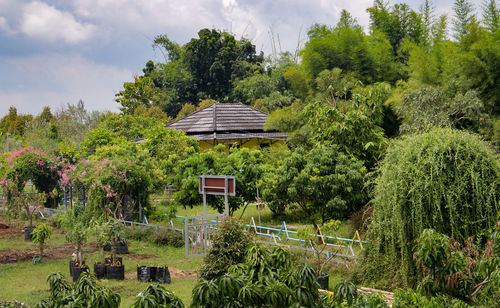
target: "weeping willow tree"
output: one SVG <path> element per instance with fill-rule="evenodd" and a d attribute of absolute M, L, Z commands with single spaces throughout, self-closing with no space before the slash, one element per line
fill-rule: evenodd
<path fill-rule="evenodd" d="M 373 201 L 373 215 L 368 234 L 371 245 L 364 261 L 363 271 L 366 276 L 377 279 L 383 276 L 392 280 L 385 281 L 385 285 L 401 285 L 412 286 L 415 281 L 415 269 L 413 257 L 415 241 L 425 228 L 432 228 L 461 242 L 470 236 L 478 243 L 484 242 L 486 234 L 498 219 L 499 207 L 499 186 L 500 164 L 497 156 L 487 145 L 476 136 L 462 131 L 447 129 L 435 129 L 423 134 L 405 137 L 392 143 L 379 167 L 378 174 L 375 184 L 375 197 Z"/>

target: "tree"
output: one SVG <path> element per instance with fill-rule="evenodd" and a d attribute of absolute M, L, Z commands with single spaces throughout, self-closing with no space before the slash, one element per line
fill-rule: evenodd
<path fill-rule="evenodd" d="M 155 37 L 153 47 L 155 48 L 159 48 L 163 53 L 163 49 L 167 54 L 165 55 L 164 53 L 165 61 L 168 62 L 174 62 L 180 60 L 182 56 L 182 49 L 180 45 L 170 40 L 167 35 L 159 35 Z M 151 62 L 152 65 L 152 60 L 147 63 Z"/>
<path fill-rule="evenodd" d="M 455 0 L 453 7 L 454 15 L 453 23 L 454 37 L 457 41 L 461 41 L 462 39 L 468 32 L 467 28 L 472 21 L 475 17 L 473 11 L 473 7 L 472 3 L 468 0 Z"/>
<path fill-rule="evenodd" d="M 63 161 L 51 155 L 40 150 L 35 151 L 33 148 L 22 148 L 14 152 L 11 152 L 6 161 L 9 167 L 4 174 L 4 178 L 0 182 L 5 185 L 9 202 L 11 202 L 10 197 L 15 196 L 19 197 L 24 200 L 23 205 L 27 203 L 29 208 L 29 201 L 25 198 L 30 198 L 24 191 L 25 185 L 30 181 L 36 187 L 37 191 L 44 195 L 34 198 L 42 201 L 34 203 L 38 206 L 44 205 L 52 206 L 56 206 L 59 198 L 54 194 L 59 186 L 61 178 L 60 174 L 67 166 L 67 162 Z"/>
<path fill-rule="evenodd" d="M 86 221 L 86 215 L 82 212 L 84 211 L 83 207 L 76 206 L 73 210 L 68 211 L 65 216 L 62 224 L 67 231 L 66 235 L 66 239 L 69 243 L 73 244 L 74 252 L 74 259 L 79 265 L 83 264 L 82 245 L 87 240 L 89 231 L 88 226 L 89 221 Z"/>
<path fill-rule="evenodd" d="M 0 119 L 0 135 L 4 136 L 8 133 L 17 136 L 23 136 L 25 131 L 26 124 L 31 123 L 33 119 L 33 115 L 17 115 L 17 109 L 13 106 L 11 106 L 7 115 Z"/>
<path fill-rule="evenodd" d="M 319 145 L 308 153 L 300 148 L 296 150 L 286 159 L 281 167 L 271 171 L 263 177 L 264 181 L 261 191 L 264 199 L 270 203 L 271 209 L 278 208 L 280 203 L 288 205 L 296 204 L 302 213 L 304 219 L 311 223 L 316 230 L 318 222 L 325 222 L 331 219 L 343 219 L 358 209 L 365 202 L 366 195 L 363 189 L 363 180 L 366 170 L 362 162 L 342 152 L 338 146 L 331 146 Z"/>
<path fill-rule="evenodd" d="M 383 146 L 384 142 L 383 130 L 381 127 L 384 117 L 384 111 L 383 104 L 388 95 L 389 89 L 388 85 L 384 84 L 376 84 L 363 88 L 357 88 L 352 94 L 352 100 L 343 100 L 334 98 L 332 102 L 317 102 L 309 104 L 304 111 L 308 121 L 308 124 L 312 131 L 312 137 L 315 142 L 338 145 L 341 151 L 357 158 L 365 162 L 367 167 L 371 168 L 374 164 Z"/>
<path fill-rule="evenodd" d="M 51 227 L 43 223 L 39 225 L 33 230 L 32 237 L 32 242 L 39 245 L 39 252 L 40 252 L 39 256 L 43 258 L 43 254 L 44 246 L 46 241 L 52 234 L 52 229 Z"/>
<path fill-rule="evenodd" d="M 497 0 L 484 0 L 483 3 L 483 22 L 486 27 L 491 34 L 493 34 L 497 33 L 500 28 L 500 10 L 497 6 Z"/>
<path fill-rule="evenodd" d="M 500 258 L 497 254 L 500 246 L 497 242 L 500 238 L 498 230 L 492 232 L 484 249 L 479 248 L 469 237 L 463 244 L 447 236 L 439 233 L 432 229 L 425 229 L 417 239 L 416 244 L 415 260 L 418 270 L 419 289 L 426 295 L 431 296 L 438 294 L 445 294 L 464 301 L 472 305 L 477 305 L 480 298 L 494 298 L 500 289 L 498 284 L 500 280 Z M 481 292 L 481 296 L 476 296 Z"/>
<path fill-rule="evenodd" d="M 352 15 L 347 10 L 343 9 L 342 8 L 340 19 L 336 26 L 339 28 L 347 28 L 354 29 L 360 27 L 356 19 L 352 17 Z"/>
<path fill-rule="evenodd" d="M 481 125 L 481 121 L 485 116 L 483 112 L 483 105 L 475 91 L 468 91 L 464 94 L 457 93 L 454 97 L 450 97 L 440 88 L 427 87 L 412 91 L 403 96 L 402 104 L 396 107 L 396 112 L 403 120 L 400 130 L 402 133 L 424 131 L 432 127 L 477 128 Z"/>
<path fill-rule="evenodd" d="M 176 117 L 175 120 L 178 120 L 196 111 L 196 107 L 193 104 L 187 103 L 185 104 L 184 104 L 179 112 Z"/>
<path fill-rule="evenodd" d="M 425 26 L 419 14 L 411 9 L 407 4 L 396 4 L 392 7 L 382 0 L 375 0 L 373 6 L 367 9 L 370 15 L 370 27 L 372 31 L 380 31 L 386 35 L 392 47 L 393 53 L 394 55 L 398 55 L 400 48 L 405 40 L 411 41 L 417 44 L 421 44 L 425 42 Z M 400 61 L 405 61 L 405 57 L 401 57 Z"/>
<path fill-rule="evenodd" d="M 80 152 L 83 157 L 87 157 L 95 153 L 97 148 L 101 146 L 115 144 L 118 142 L 118 137 L 113 133 L 104 128 L 94 129 L 89 131 L 86 136 L 82 143 L 81 142 Z"/>
<path fill-rule="evenodd" d="M 255 47 L 251 42 L 244 39 L 236 40 L 233 35 L 226 32 L 220 32 L 216 30 L 203 29 L 198 32 L 199 39 L 194 38 L 185 45 L 185 55 L 184 59 L 187 68 L 193 77 L 196 85 L 199 99 L 210 98 L 221 101 L 225 101 L 230 94 L 232 89 L 232 84 L 235 80 L 247 77 L 251 71 L 252 65 L 257 65 L 263 61 L 262 57 L 256 54 Z"/>
<path fill-rule="evenodd" d="M 45 106 L 42 111 L 35 119 L 35 120 L 40 122 L 41 123 L 50 123 L 54 121 L 55 119 L 54 115 L 53 115 L 49 106 Z"/>
<path fill-rule="evenodd" d="M 207 280 L 217 279 L 227 273 L 230 266 L 244 262 L 248 247 L 251 239 L 237 220 L 233 219 L 226 221 L 219 225 L 217 231 L 211 236 L 212 242 L 211 247 L 204 259 L 204 264 L 200 271 L 200 278 Z"/>
<path fill-rule="evenodd" d="M 302 59 L 302 65 L 308 78 L 313 80 L 325 69 L 330 70 L 334 68 L 339 68 L 346 72 L 353 72 L 357 78 L 367 83 L 385 80 L 395 81 L 397 77 L 397 73 L 395 72 L 394 59 L 389 42 L 386 38 L 379 36 L 375 36 L 369 39 L 360 27 L 353 28 L 339 27 L 331 29 L 325 26 L 319 25 L 314 25 L 308 32 L 309 39 L 301 53 Z"/>
<path fill-rule="evenodd" d="M 387 154 L 379 166 L 375 183 L 373 205 L 373 214 L 368 232 L 369 248 L 363 264 L 365 277 L 379 275 L 391 280 L 397 276 L 397 280 L 412 287 L 415 283 L 416 271 L 413 259 L 415 241 L 424 229 L 433 228 L 438 232 L 451 237 L 460 242 L 464 242 L 469 236 L 477 243 L 484 241 L 490 228 L 496 223 L 498 212 L 500 163 L 490 148 L 476 136 L 469 133 L 448 129 L 434 129 L 426 133 L 405 137 L 392 143 L 387 150 Z"/>
<path fill-rule="evenodd" d="M 230 175 L 235 176 L 238 187 L 238 192 L 236 196 L 229 196 L 229 215 L 231 215 L 240 207 L 244 204 L 255 200 L 256 196 L 256 182 L 261 171 L 259 165 L 261 161 L 259 151 L 243 148 L 241 149 L 231 148 L 229 153 L 225 153 L 225 145 L 217 145 L 213 151 L 198 153 L 192 148 L 187 150 L 184 156 L 173 165 L 166 165 L 172 169 L 166 173 L 170 174 L 169 181 L 177 187 L 177 191 L 174 194 L 175 201 L 184 206 L 192 206 L 202 203 L 202 198 L 198 191 L 198 176 L 203 174 L 208 175 Z M 223 197 L 208 195 L 207 202 L 221 214 L 225 208 Z"/>
<path fill-rule="evenodd" d="M 155 85 L 150 77 L 144 76 L 134 76 L 134 82 L 125 82 L 123 90 L 117 93 L 115 101 L 119 103 L 122 107 L 120 109 L 125 114 L 133 114 L 137 107 L 142 106 L 148 108 L 155 105 L 161 106 L 164 102 L 164 95 Z"/>
<path fill-rule="evenodd" d="M 425 38 L 425 42 L 427 46 L 430 46 L 432 41 L 432 29 L 435 23 L 435 8 L 432 4 L 430 0 L 425 0 L 423 4 L 420 8 L 420 13 L 422 17 L 423 29 L 423 34 Z"/>

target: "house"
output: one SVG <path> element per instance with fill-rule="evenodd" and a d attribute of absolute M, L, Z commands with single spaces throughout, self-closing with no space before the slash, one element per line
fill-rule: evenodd
<path fill-rule="evenodd" d="M 187 135 L 199 140 L 201 151 L 206 151 L 214 148 L 215 145 L 224 144 L 228 148 L 235 145 L 240 147 L 257 148 L 261 148 L 281 144 L 283 145 L 288 135 L 286 133 L 278 132 L 264 131 L 264 125 L 267 117 L 266 113 L 243 104 L 229 103 L 216 103 L 192 113 L 185 117 L 171 123 L 165 127 L 184 131 Z"/>

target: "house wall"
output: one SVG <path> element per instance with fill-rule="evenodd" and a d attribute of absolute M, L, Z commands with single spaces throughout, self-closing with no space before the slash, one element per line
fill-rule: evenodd
<path fill-rule="evenodd" d="M 222 144 L 226 144 L 226 152 L 229 152 L 230 147 L 234 144 L 238 144 L 241 148 L 242 147 L 253 149 L 258 149 L 261 145 L 268 144 L 272 147 L 283 146 L 287 143 L 283 140 L 256 139 L 234 139 L 232 140 L 216 140 L 215 145 Z M 214 149 L 213 141 L 200 141 L 200 151 L 203 152 L 209 151 Z"/>

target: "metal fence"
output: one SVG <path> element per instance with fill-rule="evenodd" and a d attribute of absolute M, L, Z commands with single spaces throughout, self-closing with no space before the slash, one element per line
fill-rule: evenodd
<path fill-rule="evenodd" d="M 323 254 L 334 262 L 345 264 L 347 260 L 355 261 L 360 258 L 355 252 L 355 248 L 359 247 L 359 250 L 364 250 L 363 244 L 367 244 L 367 241 L 362 241 L 357 231 L 352 239 L 346 238 L 329 236 L 318 234 L 311 234 L 311 237 L 315 237 L 322 241 L 326 249 L 318 250 L 311 242 L 306 243 L 304 240 L 297 237 L 298 232 L 289 229 L 284 220 L 279 228 L 256 225 L 254 218 L 252 217 L 249 224 L 244 225 L 249 232 L 253 232 L 258 236 L 257 241 L 266 245 L 283 246 L 291 249 L 295 249 L 313 253 L 315 255 L 319 253 Z M 204 256 L 211 246 L 211 242 L 212 234 L 217 230 L 217 226 L 223 221 L 224 214 L 208 214 L 206 220 L 201 216 L 175 216 L 175 218 L 169 220 L 168 225 L 150 224 L 146 216 L 143 217 L 142 222 L 137 222 L 129 220 L 122 220 L 123 223 L 133 225 L 154 228 L 157 232 L 161 229 L 168 229 L 182 233 L 183 239 L 185 243 L 185 257 Z M 66 212 L 64 206 L 57 209 L 47 208 L 41 208 L 38 212 L 42 219 Z M 0 194 L 0 204 L 5 214 L 6 211 L 6 197 Z"/>
<path fill-rule="evenodd" d="M 209 214 L 205 217 L 201 216 L 192 216 L 184 217 L 184 230 L 185 252 L 185 256 L 186 258 L 190 257 L 203 256 L 207 253 L 211 246 L 211 239 L 213 234 L 217 229 L 217 225 L 221 224 L 225 215 L 223 214 Z"/>

